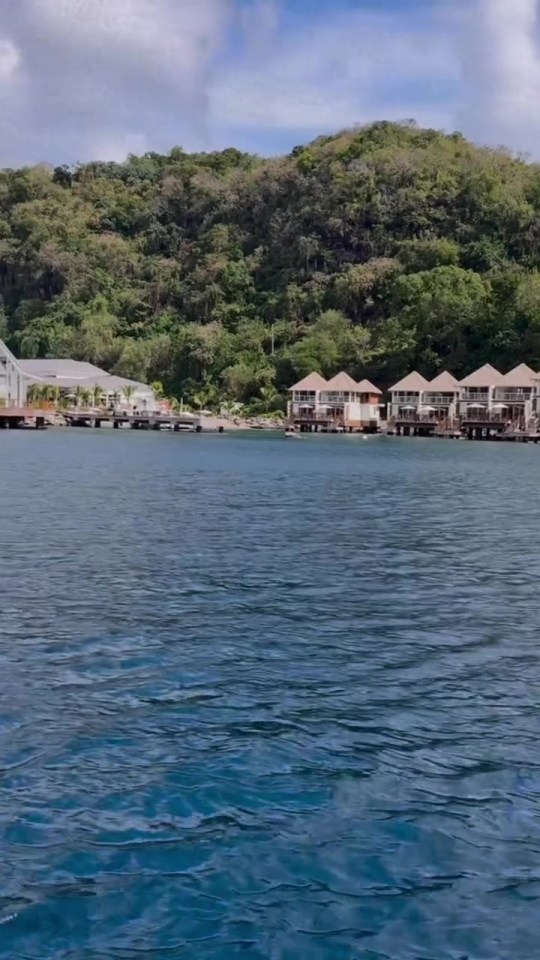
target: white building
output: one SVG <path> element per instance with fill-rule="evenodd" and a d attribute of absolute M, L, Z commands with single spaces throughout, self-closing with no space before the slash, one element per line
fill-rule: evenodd
<path fill-rule="evenodd" d="M 321 392 L 321 403 L 336 421 L 343 422 L 343 427 L 356 429 L 379 426 L 379 406 L 381 392 L 368 381 L 364 381 L 360 384 L 355 382 L 346 372 L 341 371 L 327 383 L 325 388 Z"/>
<path fill-rule="evenodd" d="M 380 424 L 380 418 L 382 391 L 374 385 L 368 379 L 364 379 L 358 383 L 358 388 L 360 395 L 360 413 L 362 422 L 369 422 L 370 426 L 378 428 Z"/>
<path fill-rule="evenodd" d="M 312 373 L 289 389 L 291 396 L 288 406 L 288 418 L 307 428 L 329 427 L 334 426 L 349 430 L 375 430 L 379 427 L 381 391 L 367 380 L 358 383 L 343 370 L 329 381 L 325 381 L 319 373 Z"/>
<path fill-rule="evenodd" d="M 313 372 L 300 381 L 289 389 L 290 397 L 288 405 L 288 410 L 289 418 L 292 419 L 302 416 L 314 416 L 320 412 L 321 404 L 321 391 L 326 388 L 326 382 L 320 374 Z"/>
<path fill-rule="evenodd" d="M 425 390 L 429 389 L 429 383 L 418 371 L 413 371 L 389 389 L 390 401 L 388 408 L 388 420 L 402 419 L 413 419 L 420 416 L 423 403 L 423 395 Z"/>
<path fill-rule="evenodd" d="M 34 385 L 56 387 L 62 393 L 71 398 L 75 404 L 77 395 L 83 390 L 91 394 L 101 392 L 100 404 L 127 410 L 154 411 L 159 409 L 159 405 L 151 388 L 145 384 L 109 374 L 93 364 L 69 359 L 44 359 L 16 360 L 4 344 L 0 340 L 0 398 L 7 406 L 16 405 L 25 406 L 29 388 Z"/>
<path fill-rule="evenodd" d="M 536 405 L 534 401 L 537 394 L 538 376 L 527 364 L 522 363 L 502 377 L 494 392 L 494 402 L 492 410 L 499 411 L 502 417 L 514 423 L 518 423 L 525 426 L 531 418 Z"/>
<path fill-rule="evenodd" d="M 489 418 L 497 401 L 495 395 L 496 389 L 501 386 L 504 379 L 502 374 L 489 364 L 485 364 L 460 382 L 461 392 L 459 404 L 459 415 L 465 419 L 480 419 L 484 416 Z"/>
<path fill-rule="evenodd" d="M 449 371 L 444 371 L 431 381 L 421 395 L 421 411 L 424 416 L 432 416 L 439 421 L 445 420 L 453 421 L 457 415 L 461 389 L 459 382 Z"/>
<path fill-rule="evenodd" d="M 0 402 L 4 406 L 20 408 L 24 406 L 26 402 L 28 381 L 21 368 L 19 363 L 3 341 L 0 339 Z"/>

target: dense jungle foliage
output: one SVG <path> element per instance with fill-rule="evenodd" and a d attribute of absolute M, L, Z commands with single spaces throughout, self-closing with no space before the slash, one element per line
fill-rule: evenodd
<path fill-rule="evenodd" d="M 295 148 L 287 157 L 263 159 L 234 150 L 194 155 L 175 147 L 168 155 L 131 156 L 124 164 L 93 162 L 73 168 L 40 166 L 0 172 L 0 334 L 21 357 L 52 356 L 88 360 L 120 375 L 148 382 L 161 380 L 167 393 L 212 402 L 219 396 L 272 408 L 285 388 L 314 368 L 328 377 L 343 367 L 358 378 L 368 376 L 383 387 L 414 367 L 429 377 L 446 367 L 460 376 L 486 361 L 504 369 L 522 360 L 540 368 L 540 167 L 503 151 L 476 148 L 458 134 L 447 135 L 410 124 L 377 123 Z"/>

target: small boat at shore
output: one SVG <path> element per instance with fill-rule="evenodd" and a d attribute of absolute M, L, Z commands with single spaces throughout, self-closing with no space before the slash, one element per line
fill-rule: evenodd
<path fill-rule="evenodd" d="M 284 432 L 284 437 L 287 438 L 300 439 L 301 437 L 300 436 L 294 429 L 290 428 L 286 428 Z"/>

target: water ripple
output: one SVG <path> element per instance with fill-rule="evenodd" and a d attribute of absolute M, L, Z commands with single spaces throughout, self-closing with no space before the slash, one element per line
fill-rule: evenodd
<path fill-rule="evenodd" d="M 537 957 L 537 918 L 540 893 L 539 606 L 538 602 L 540 513 L 537 447 L 486 444 L 316 438 L 294 445 L 270 436 L 214 438 L 74 432 L 6 433 L 0 440 L 0 811 L 2 838 L 0 917 L 0 956 L 15 960 L 125 960 L 193 957 L 199 960 L 325 960 L 354 957 L 364 960 L 532 960 Z"/>

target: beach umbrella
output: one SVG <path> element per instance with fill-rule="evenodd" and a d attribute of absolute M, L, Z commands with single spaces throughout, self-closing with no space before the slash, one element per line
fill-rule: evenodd
<path fill-rule="evenodd" d="M 470 403 L 472 404 L 468 404 L 467 409 L 472 409 L 481 410 L 485 409 L 485 405 L 480 403 Z"/>
<path fill-rule="evenodd" d="M 401 407 L 401 409 L 402 412 L 414 412 L 416 409 L 416 407 L 412 406 L 405 406 Z"/>
<path fill-rule="evenodd" d="M 492 406 L 492 410 L 496 410 L 501 411 L 508 409 L 507 405 L 502 403 L 497 403 Z"/>
<path fill-rule="evenodd" d="M 432 406 L 423 406 L 421 409 L 423 414 L 424 413 L 429 413 L 436 412 L 436 408 Z"/>

